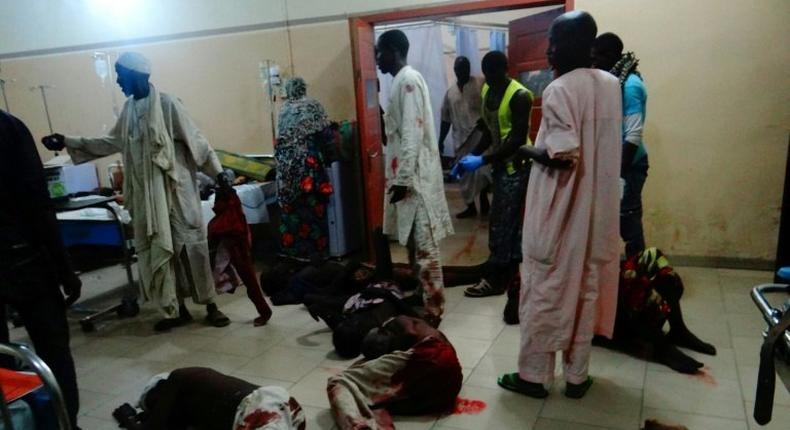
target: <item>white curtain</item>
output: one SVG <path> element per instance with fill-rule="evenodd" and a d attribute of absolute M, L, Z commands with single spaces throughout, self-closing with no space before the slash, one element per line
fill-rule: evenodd
<path fill-rule="evenodd" d="M 490 51 L 498 51 L 506 53 L 506 33 L 503 31 L 491 31 L 489 35 Z"/>
<path fill-rule="evenodd" d="M 400 29 L 408 36 L 409 43 L 408 64 L 421 73 L 428 85 L 434 118 L 436 136 L 438 140 L 441 115 L 441 105 L 448 86 L 443 49 L 441 26 L 437 24 Z M 380 89 L 379 100 L 382 107 L 386 110 L 389 102 L 392 79 L 392 75 L 383 75 L 379 70 Z M 384 32 L 377 29 L 376 34 L 377 39 Z M 449 135 L 445 145 L 452 147 Z"/>
<path fill-rule="evenodd" d="M 456 35 L 456 53 L 458 57 L 463 56 L 469 59 L 471 66 L 471 74 L 474 76 L 482 76 L 481 67 L 481 62 L 477 31 L 477 30 L 466 27 L 455 27 Z"/>

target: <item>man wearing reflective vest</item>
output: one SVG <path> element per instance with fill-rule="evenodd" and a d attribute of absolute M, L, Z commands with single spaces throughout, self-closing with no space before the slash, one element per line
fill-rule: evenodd
<path fill-rule="evenodd" d="M 502 294 L 512 282 L 517 282 L 518 266 L 522 259 L 522 226 L 525 196 L 531 165 L 517 157 L 518 148 L 530 143 L 528 136 L 533 94 L 517 81 L 508 77 L 508 60 L 503 52 L 493 51 L 483 57 L 482 69 L 486 82 L 482 90 L 482 121 L 478 126 L 483 133 L 480 143 L 471 153 L 460 160 L 454 174 L 474 171 L 484 165 L 492 165 L 493 191 L 489 224 L 489 245 L 490 255 L 487 262 L 485 275 L 478 284 L 467 289 L 464 294 L 471 297 L 481 297 Z"/>

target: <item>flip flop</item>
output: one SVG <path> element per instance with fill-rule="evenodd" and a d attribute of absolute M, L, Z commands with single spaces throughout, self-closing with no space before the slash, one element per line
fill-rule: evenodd
<path fill-rule="evenodd" d="M 581 399 L 586 394 L 589 389 L 593 384 L 593 380 L 589 375 L 587 379 L 584 383 L 578 384 L 566 383 L 565 396 L 569 398 L 576 399 Z"/>
<path fill-rule="evenodd" d="M 497 382 L 499 386 L 507 390 L 528 396 L 533 398 L 542 399 L 547 397 L 549 393 L 542 384 L 525 381 L 519 377 L 518 373 L 509 373 L 511 374 L 506 374 L 498 378 Z"/>

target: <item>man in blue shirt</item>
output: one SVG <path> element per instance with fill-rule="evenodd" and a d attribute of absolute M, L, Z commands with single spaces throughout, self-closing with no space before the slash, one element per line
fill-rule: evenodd
<path fill-rule="evenodd" d="M 623 187 L 620 214 L 620 224 L 621 236 L 625 244 L 626 256 L 631 256 L 645 250 L 645 243 L 642 222 L 642 189 L 647 176 L 649 166 L 647 153 L 642 138 L 646 111 L 647 91 L 637 67 L 639 62 L 632 52 L 623 53 L 623 43 L 615 33 L 604 33 L 597 37 L 592 50 L 592 55 L 595 67 L 602 70 L 606 70 L 619 78 L 623 92 L 623 145 L 621 175 L 621 183 Z"/>

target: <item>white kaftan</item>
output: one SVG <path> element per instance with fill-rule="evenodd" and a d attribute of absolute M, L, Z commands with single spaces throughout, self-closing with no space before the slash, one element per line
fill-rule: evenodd
<path fill-rule="evenodd" d="M 443 312 L 444 298 L 439 241 L 448 235 L 454 233 L 444 192 L 443 177 L 428 89 L 423 77 L 411 67 L 405 66 L 395 77 L 392 83 L 390 101 L 384 117 L 388 143 L 385 149 L 386 158 L 385 173 L 387 190 L 395 185 L 408 187 L 406 197 L 393 205 L 389 202 L 391 195 L 385 192 L 383 230 L 385 234 L 397 236 L 400 243 L 409 247 L 409 260 L 421 282 L 426 315 L 439 319 Z"/>
<path fill-rule="evenodd" d="M 453 229 L 445 196 L 441 164 L 427 84 L 419 73 L 410 66 L 404 66 L 392 81 L 390 102 L 385 111 L 384 121 L 388 142 L 385 148 L 386 160 L 385 171 L 387 190 L 394 185 L 408 186 L 410 192 L 407 198 L 393 205 L 389 203 L 390 195 L 385 195 L 384 233 L 396 236 L 402 245 L 406 245 L 414 223 L 418 206 L 425 206 L 434 240 L 438 242 L 445 237 L 453 233 Z"/>
<path fill-rule="evenodd" d="M 442 121 L 450 123 L 452 128 L 452 134 L 455 145 L 454 154 L 456 162 L 471 152 L 479 141 L 479 136 L 472 136 L 478 122 L 481 118 L 481 93 L 484 80 L 479 77 L 472 76 L 468 82 L 460 89 L 457 84 L 450 87 L 447 91 L 442 105 L 441 114 Z M 474 172 L 466 172 L 459 181 L 462 195 L 466 204 L 474 204 L 477 196 L 488 186 L 492 183 L 491 166 L 486 164 Z"/>
<path fill-rule="evenodd" d="M 612 337 L 617 302 L 619 233 L 619 186 L 622 109 L 619 81 L 604 71 L 583 68 L 569 72 L 553 81 L 544 91 L 542 105 L 543 117 L 535 145 L 540 149 L 546 149 L 551 158 L 575 160 L 571 169 L 550 168 L 538 163 L 533 163 L 526 200 L 523 237 L 522 291 L 520 313 L 522 337 L 519 364 L 521 378 L 530 382 L 545 383 L 550 381 L 554 373 L 554 353 L 563 350 L 566 380 L 573 383 L 583 383 L 587 377 L 587 366 L 593 333 Z"/>
<path fill-rule="evenodd" d="M 130 97 L 126 102 L 120 117 L 107 136 L 97 138 L 67 137 L 65 143 L 74 163 L 81 163 L 121 151 L 125 168 L 124 194 L 125 204 L 131 215 L 144 299 L 155 301 L 166 317 L 178 317 L 178 298 L 190 296 L 198 303 L 209 303 L 216 294 L 210 267 L 206 232 L 203 222 L 196 175 L 198 169 L 212 176 L 219 174 L 222 168 L 216 155 L 179 100 L 164 93 L 159 93 L 152 84 L 149 96 L 139 100 Z"/>

